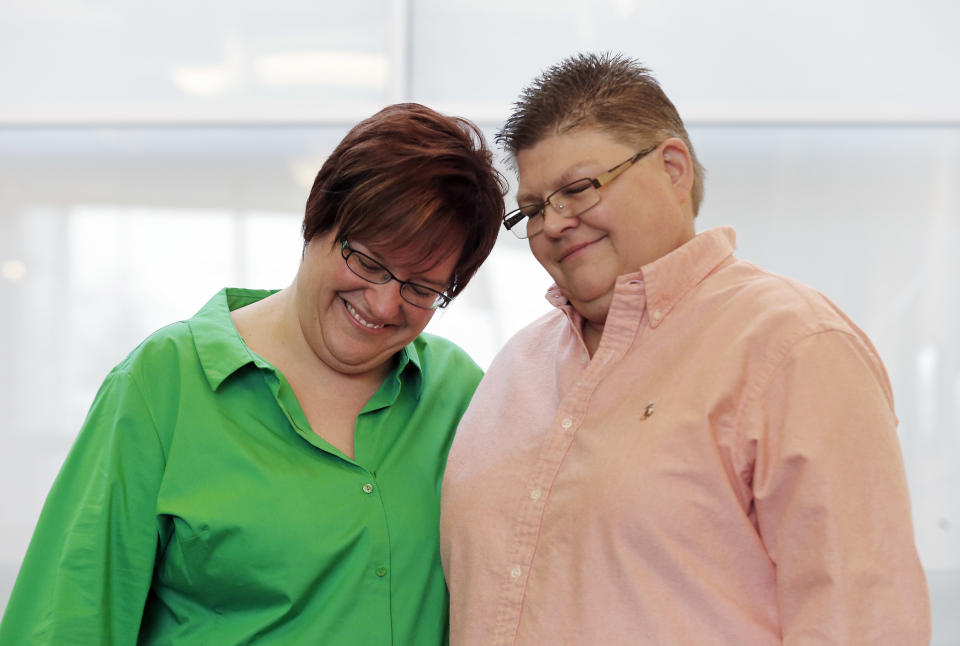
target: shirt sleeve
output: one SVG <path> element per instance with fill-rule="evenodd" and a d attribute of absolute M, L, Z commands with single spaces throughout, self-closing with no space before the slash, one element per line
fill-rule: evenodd
<path fill-rule="evenodd" d="M 756 410 L 756 454 L 753 483 L 756 518 L 761 538 L 776 568 L 777 590 L 784 644 L 896 644 L 904 646 L 930 643 L 930 608 L 924 574 L 915 548 L 909 498 L 888 381 L 878 357 L 859 337 L 841 330 L 811 334 L 792 346 L 772 371 L 768 382 L 759 392 Z"/>
<path fill-rule="evenodd" d="M 152 578 L 158 543 L 156 497 L 163 470 L 163 453 L 150 412 L 140 390 L 130 375 L 114 370 L 101 387 L 84 424 L 48 496 L 0 626 L 0 642 L 3 646 L 84 644 L 136 644 L 144 606 Z"/>

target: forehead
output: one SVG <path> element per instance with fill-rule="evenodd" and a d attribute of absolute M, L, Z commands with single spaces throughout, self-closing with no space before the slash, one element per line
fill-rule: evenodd
<path fill-rule="evenodd" d="M 611 165 L 617 163 L 631 154 L 632 148 L 605 132 L 593 129 L 582 129 L 559 134 L 554 134 L 543 138 L 530 147 L 517 152 L 516 159 L 519 197 L 537 195 L 593 173 L 603 172 Z"/>

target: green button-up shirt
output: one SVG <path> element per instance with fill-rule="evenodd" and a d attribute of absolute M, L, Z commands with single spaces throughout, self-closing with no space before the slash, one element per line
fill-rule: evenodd
<path fill-rule="evenodd" d="M 393 370 L 356 419 L 354 460 L 313 433 L 285 377 L 270 364 L 248 349 L 232 324 L 229 311 L 265 297 L 270 292 L 226 289 L 215 296 L 195 317 L 155 332 L 108 375 L 47 500 L 0 627 L 1 646 L 125 644 L 294 644 L 429 646 L 447 641 L 447 597 L 438 554 L 439 489 L 446 456 L 455 428 L 481 376 L 481 370 L 456 345 L 425 334 L 399 352 Z"/>

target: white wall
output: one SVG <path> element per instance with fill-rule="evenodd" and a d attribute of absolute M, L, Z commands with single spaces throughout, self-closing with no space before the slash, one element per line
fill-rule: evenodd
<path fill-rule="evenodd" d="M 42 502 L 103 375 L 145 335 L 167 322 L 191 316 L 220 285 L 283 286 L 292 278 L 299 255 L 298 222 L 313 173 L 350 124 L 393 100 L 413 99 L 478 120 L 492 135 L 521 86 L 545 66 L 578 50 L 618 49 L 649 62 L 687 120 L 709 180 L 699 228 L 732 223 L 739 231 L 740 256 L 804 280 L 832 297 L 872 336 L 886 362 L 895 389 L 919 546 L 934 598 L 934 644 L 960 644 L 960 498 L 960 355 L 955 330 L 960 329 L 960 259 L 960 84 L 952 81 L 960 54 L 960 6 L 952 1 L 789 3 L 738 0 L 724 3 L 614 0 L 604 2 L 390 1 L 338 4 L 311 2 L 173 2 L 149 6 L 114 0 L 0 0 L 0 357 L 0 608 L 4 603 Z M 540 295 L 549 281 L 521 242 L 506 234 L 465 295 L 432 322 L 430 330 L 455 338 L 485 365 L 510 333 L 548 307 Z"/>

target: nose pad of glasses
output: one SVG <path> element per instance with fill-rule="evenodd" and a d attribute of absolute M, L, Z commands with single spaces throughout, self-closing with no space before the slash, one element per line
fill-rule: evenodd
<path fill-rule="evenodd" d="M 547 205 L 552 208 L 553 214 L 550 213 L 551 208 L 544 208 L 541 214 L 538 231 L 544 229 L 548 228 L 555 231 L 577 226 L 576 212 L 571 209 L 570 203 L 559 202 L 557 203 L 551 202 Z"/>

